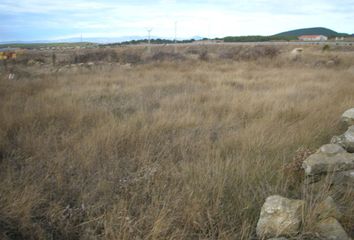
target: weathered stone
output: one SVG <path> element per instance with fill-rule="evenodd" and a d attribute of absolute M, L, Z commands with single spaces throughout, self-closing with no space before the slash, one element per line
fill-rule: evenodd
<path fill-rule="evenodd" d="M 338 185 L 342 185 L 353 186 L 354 188 L 354 170 L 348 170 L 350 171 L 345 171 L 336 173 L 333 177 L 333 184 Z"/>
<path fill-rule="evenodd" d="M 257 224 L 257 230 L 256 228 L 257 235 L 261 238 L 268 238 L 284 236 L 292 236 L 298 234 L 301 223 L 302 217 L 302 213 L 305 202 L 302 200 L 294 200 L 275 195 L 267 198 L 261 210 L 260 218 Z"/>
<path fill-rule="evenodd" d="M 290 59 L 296 61 L 294 60 L 299 60 L 301 57 L 303 52 L 303 48 L 296 48 L 292 50 L 290 54 Z"/>
<path fill-rule="evenodd" d="M 346 232 L 338 221 L 338 220 L 332 217 L 325 219 L 316 224 L 316 228 L 315 228 L 317 232 L 321 237 L 321 239 L 332 240 L 350 240 L 350 239 Z"/>
<path fill-rule="evenodd" d="M 337 145 L 333 144 L 328 144 L 330 145 L 325 145 L 320 148 L 320 150 L 310 156 L 304 161 L 302 167 L 304 168 L 306 176 L 311 176 L 319 174 L 340 171 L 344 171 L 354 169 L 354 154 L 351 154 L 344 151 L 344 149 Z"/>
<path fill-rule="evenodd" d="M 344 152 L 346 151 L 339 145 L 335 144 L 327 144 L 320 147 L 320 148 L 318 152 L 321 153 L 323 153 L 329 155 L 329 156 Z"/>
<path fill-rule="evenodd" d="M 354 170 L 348 170 L 350 171 L 345 171 L 336 173 L 332 178 L 332 184 L 334 188 L 335 188 L 337 192 L 346 193 L 354 193 Z"/>
<path fill-rule="evenodd" d="M 351 109 L 350 109 L 344 112 L 341 118 L 341 121 L 348 125 L 349 126 L 354 125 L 354 108 L 353 108 Z"/>
<path fill-rule="evenodd" d="M 333 60 L 330 60 L 326 62 L 326 66 L 329 67 L 335 66 L 336 64 L 337 63 Z"/>
<path fill-rule="evenodd" d="M 331 141 L 331 143 L 337 144 L 341 146 L 349 152 L 352 153 L 354 153 L 354 126 L 352 126 L 348 128 L 348 130 L 342 135 L 333 137 Z"/>
<path fill-rule="evenodd" d="M 329 196 L 323 201 L 318 204 L 315 209 L 315 214 L 317 215 L 317 219 L 320 220 L 326 219 L 330 217 L 337 218 L 335 219 L 340 219 L 342 216 L 342 214 L 335 203 L 332 197 Z"/>

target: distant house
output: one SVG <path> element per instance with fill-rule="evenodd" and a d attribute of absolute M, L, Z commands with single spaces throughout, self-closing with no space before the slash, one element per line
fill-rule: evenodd
<path fill-rule="evenodd" d="M 327 41 L 328 39 L 328 37 L 323 35 L 301 35 L 303 36 L 299 36 L 298 39 L 302 41 Z"/>

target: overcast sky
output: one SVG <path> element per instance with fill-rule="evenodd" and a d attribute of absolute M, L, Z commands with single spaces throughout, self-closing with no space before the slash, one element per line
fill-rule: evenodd
<path fill-rule="evenodd" d="M 146 29 L 153 28 L 152 35 L 157 36 L 174 38 L 174 25 L 177 21 L 177 35 L 181 38 L 196 36 L 211 37 L 220 37 L 232 35 L 269 35 L 288 30 L 299 28 L 324 26 L 340 32 L 354 33 L 354 0 L 251 0 L 144 0 L 49 0 L 0 0 L 0 41 L 21 40 L 39 40 L 46 39 L 50 40 L 74 37 L 79 37 L 82 32 L 84 37 L 114 37 L 135 35 L 146 36 Z"/>

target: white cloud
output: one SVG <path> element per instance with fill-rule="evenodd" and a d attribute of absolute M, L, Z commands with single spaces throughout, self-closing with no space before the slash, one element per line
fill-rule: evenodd
<path fill-rule="evenodd" d="M 354 32 L 352 25 L 354 6 L 354 0 L 345 0 L 340 3 L 329 0 L 291 0 L 287 1 L 265 0 L 203 0 L 159 0 L 155 1 L 151 0 L 121 0 L 117 1 L 109 0 L 59 0 L 55 1 L 41 0 L 0 0 L 0 9 L 6 9 L 6 24 L 0 24 L 4 27 L 15 29 L 19 32 L 28 29 L 35 29 L 39 32 L 51 31 L 51 35 L 56 34 L 62 36 L 67 29 L 67 35 L 73 35 L 72 32 L 82 32 L 87 36 L 98 37 L 103 36 L 146 35 L 146 28 L 153 28 L 153 36 L 174 37 L 174 22 L 178 20 L 178 37 L 189 37 L 197 35 L 203 36 L 220 37 L 228 35 L 252 35 L 259 34 L 266 35 L 296 28 L 319 26 L 329 27 L 342 32 Z M 0 18 L 3 23 L 4 17 L 0 14 Z"/>

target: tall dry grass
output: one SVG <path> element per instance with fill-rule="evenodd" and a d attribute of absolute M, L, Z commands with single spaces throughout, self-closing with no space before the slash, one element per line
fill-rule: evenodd
<path fill-rule="evenodd" d="M 112 68 L 80 74 L 66 73 L 14 80 L 0 79 L 0 231 L 5 239 L 206 239 L 249 239 L 255 237 L 255 227 L 261 206 L 268 195 L 275 194 L 296 198 L 303 197 L 302 179 L 299 175 L 297 149 L 312 151 L 330 140 L 331 136 L 340 132 L 337 120 L 343 111 L 354 106 L 354 85 L 352 68 L 354 59 L 348 52 L 322 53 L 320 49 L 309 49 L 301 61 L 288 61 L 286 52 L 278 56 L 234 61 L 230 60 L 208 58 L 204 61 L 188 59 L 175 62 L 164 61 L 141 64 L 130 68 Z M 341 59 L 340 65 L 314 67 L 316 60 L 330 58 L 334 54 Z M 346 227 L 349 231 L 354 220 L 353 207 L 346 210 Z M 304 228 L 304 235 L 310 229 Z"/>

